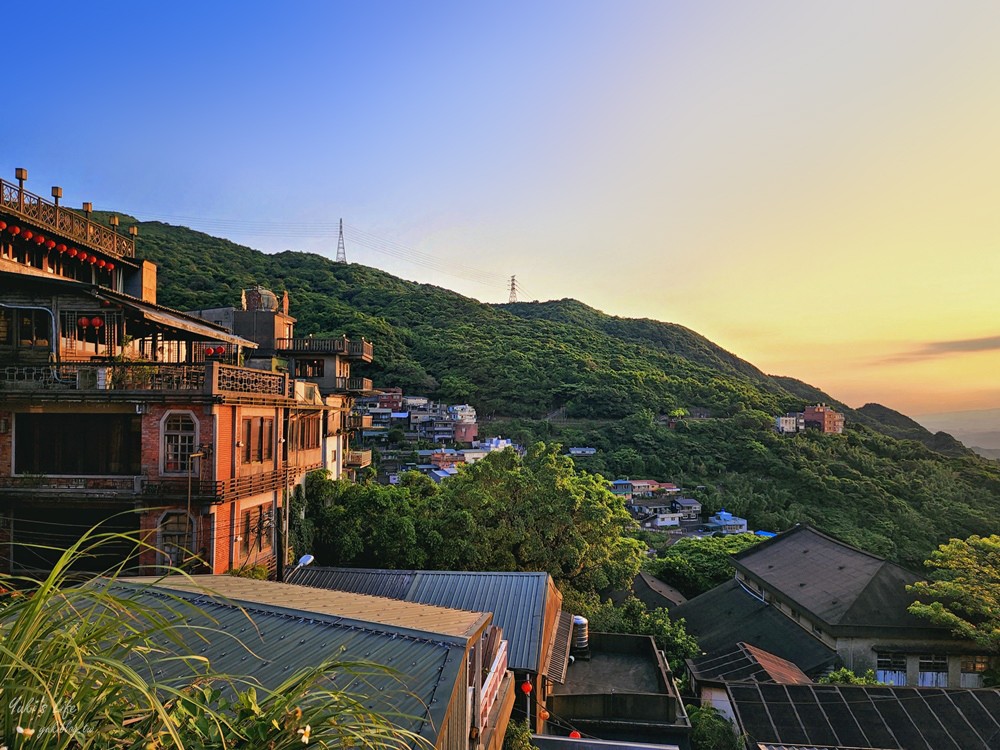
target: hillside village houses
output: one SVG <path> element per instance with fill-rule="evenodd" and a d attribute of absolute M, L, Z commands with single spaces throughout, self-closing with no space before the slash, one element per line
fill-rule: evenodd
<path fill-rule="evenodd" d="M 817 404 L 805 407 L 802 412 L 788 414 L 776 417 L 775 424 L 776 431 L 782 434 L 793 434 L 803 432 L 808 429 L 814 429 L 824 434 L 843 434 L 845 419 L 843 414 L 824 404 Z"/>

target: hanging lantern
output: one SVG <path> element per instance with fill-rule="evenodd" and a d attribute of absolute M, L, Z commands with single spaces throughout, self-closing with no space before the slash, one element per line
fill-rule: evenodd
<path fill-rule="evenodd" d="M 7 226 L 6 222 L 0 221 L 0 231 L 6 230 Z"/>
<path fill-rule="evenodd" d="M 532 685 L 528 680 L 522 682 L 520 686 L 521 691 L 526 695 L 530 695 L 532 691 Z"/>
<path fill-rule="evenodd" d="M 573 730 L 569 733 L 569 737 L 575 739 L 579 739 L 582 737 L 581 733 L 577 730 Z"/>
<path fill-rule="evenodd" d="M 109 261 L 106 265 L 107 270 L 109 271 L 113 271 L 114 269 L 114 263 Z"/>
<path fill-rule="evenodd" d="M 547 721 L 550 717 L 550 713 L 547 709 L 543 708 L 539 712 L 539 716 L 543 721 Z"/>
<path fill-rule="evenodd" d="M 88 256 L 88 261 L 91 265 L 95 265 L 97 262 L 97 257 L 93 255 L 89 255 L 91 256 Z"/>
<path fill-rule="evenodd" d="M 105 300 L 101 300 L 101 307 L 102 307 L 106 308 L 111 306 L 111 302 L 109 300 L 103 299 Z"/>
<path fill-rule="evenodd" d="M 72 258 L 73 257 L 77 256 L 79 252 L 77 248 L 73 247 L 75 248 L 71 248 L 67 251 L 67 255 Z"/>
<path fill-rule="evenodd" d="M 214 348 L 212 347 L 206 347 L 205 351 L 205 355 L 208 356 L 213 356 L 214 354 Z"/>
<path fill-rule="evenodd" d="M 33 234 L 30 230 L 26 230 L 22 232 L 22 237 L 25 241 L 29 241 L 33 236 Z"/>
<path fill-rule="evenodd" d="M 80 251 L 77 257 L 77 259 L 81 262 L 86 262 L 88 256 L 86 252 Z"/>
<path fill-rule="evenodd" d="M 61 254 L 66 252 L 68 247 L 64 244 L 60 243 L 60 244 L 56 245 L 56 250 Z"/>
<path fill-rule="evenodd" d="M 221 355 L 225 353 L 225 347 L 223 346 L 217 346 L 214 350 L 215 355 Z"/>
<path fill-rule="evenodd" d="M 10 230 L 9 230 L 12 235 L 18 235 L 21 231 L 20 227 L 15 225 L 15 226 L 10 227 Z"/>
<path fill-rule="evenodd" d="M 100 268 L 104 268 L 107 264 L 105 260 L 101 259 L 97 261 L 96 265 Z"/>
<path fill-rule="evenodd" d="M 103 319 L 99 317 L 95 317 L 91 319 L 90 323 L 93 328 L 98 329 L 104 325 Z"/>
<path fill-rule="evenodd" d="M 40 245 L 46 242 L 46 238 L 42 235 L 39 234 L 34 237 L 34 240 L 36 244 Z"/>
<path fill-rule="evenodd" d="M 78 326 L 85 329 L 90 326 L 90 319 L 82 315 L 78 320 Z"/>
<path fill-rule="evenodd" d="M 48 240 L 44 243 L 46 248 L 46 249 L 51 250 L 56 247 L 56 244 L 52 239 Z"/>

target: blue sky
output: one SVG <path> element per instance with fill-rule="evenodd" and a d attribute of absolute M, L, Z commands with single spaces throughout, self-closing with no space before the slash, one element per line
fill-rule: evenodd
<path fill-rule="evenodd" d="M 190 226 L 267 251 L 293 249 L 335 254 L 337 219 L 345 218 L 350 259 L 490 301 L 506 300 L 505 279 L 515 273 L 526 298 L 574 297 L 610 313 L 679 322 L 772 372 L 800 377 L 855 405 L 874 400 L 911 413 L 1000 406 L 999 347 L 996 306 L 1000 133 L 1000 5 L 984 2 L 515 2 L 58 3 L 5 7 L 5 29 L 17 40 L 5 66 L 7 111 L 0 120 L 0 174 L 10 180 L 17 165 L 29 168 L 29 189 L 47 196 L 50 185 L 63 185 L 66 200 Z"/>

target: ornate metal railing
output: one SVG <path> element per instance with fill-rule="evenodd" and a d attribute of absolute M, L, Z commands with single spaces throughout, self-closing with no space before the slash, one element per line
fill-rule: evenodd
<path fill-rule="evenodd" d="M 135 243 L 129 236 L 121 235 L 109 228 L 80 215 L 74 210 L 59 206 L 39 196 L 22 189 L 19 186 L 0 179 L 0 202 L 4 209 L 20 216 L 39 227 L 43 227 L 73 241 L 114 256 L 131 258 L 135 258 Z"/>
<path fill-rule="evenodd" d="M 141 485 L 141 477 L 129 476 L 112 477 L 66 476 L 28 475 L 0 477 L 0 489 L 16 489 L 20 491 L 74 490 L 89 492 L 118 492 L 135 493 Z"/>
<path fill-rule="evenodd" d="M 188 391 L 210 393 L 223 392 L 278 396 L 289 396 L 289 380 L 286 375 L 248 368 L 212 363 L 201 365 L 189 365 L 148 362 L 135 362 L 83 363 L 75 362 L 49 365 L 18 365 L 0 366 L 0 389 L 13 390 L 104 390 L 127 391 Z M 216 367 L 217 377 L 211 378 L 212 369 Z"/>

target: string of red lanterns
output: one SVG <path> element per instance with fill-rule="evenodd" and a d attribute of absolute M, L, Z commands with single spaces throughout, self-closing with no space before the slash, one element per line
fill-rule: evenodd
<path fill-rule="evenodd" d="M 43 246 L 47 250 L 54 250 L 82 263 L 88 263 L 109 272 L 114 271 L 115 263 L 97 257 L 96 254 L 82 251 L 77 248 L 68 246 L 64 243 L 57 243 L 54 239 L 48 238 L 41 234 L 28 229 L 23 229 L 17 225 L 10 225 L 4 221 L 0 221 L 0 232 L 6 231 L 13 237 L 19 237 L 26 242 L 33 241 L 36 245 Z"/>

